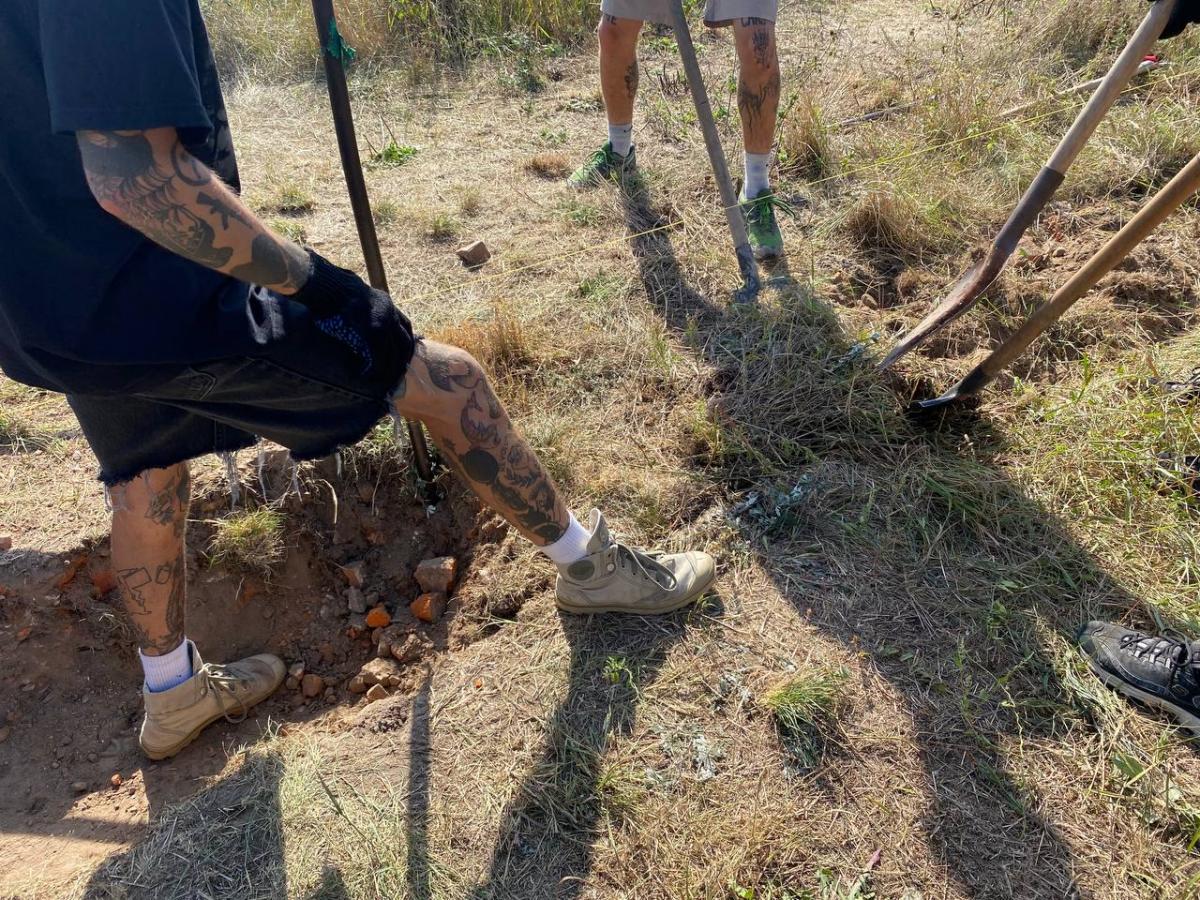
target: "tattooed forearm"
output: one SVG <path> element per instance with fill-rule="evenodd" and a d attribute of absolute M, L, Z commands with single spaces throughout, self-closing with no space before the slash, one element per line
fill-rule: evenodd
<path fill-rule="evenodd" d="M 155 129 L 143 132 L 79 132 L 78 139 L 85 174 L 95 197 L 107 210 L 163 247 L 202 265 L 287 294 L 303 286 L 308 274 L 308 256 L 302 248 L 272 234 L 242 203 L 239 198 L 183 146 L 173 129 Z"/>

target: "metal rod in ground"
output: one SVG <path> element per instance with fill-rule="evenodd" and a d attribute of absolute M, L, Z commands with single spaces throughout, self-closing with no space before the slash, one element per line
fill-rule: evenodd
<path fill-rule="evenodd" d="M 963 274 L 940 303 L 919 323 L 899 340 L 893 349 L 879 365 L 885 370 L 936 332 L 969 310 L 1001 273 L 1022 237 L 1063 182 L 1072 163 L 1143 62 L 1146 54 L 1164 30 L 1177 0 L 1157 0 L 1147 14 L 1041 170 L 1027 189 L 994 240 L 985 257 Z"/>
<path fill-rule="evenodd" d="M 337 29 L 332 0 L 312 0 L 318 43 L 321 51 L 340 157 L 370 284 L 380 291 L 388 292 L 386 275 L 366 187 L 354 125 L 344 67 L 344 45 Z M 419 423 L 406 420 L 414 464 L 420 479 L 431 485 L 433 476 L 425 435 Z"/>
<path fill-rule="evenodd" d="M 743 279 L 743 287 L 735 296 L 736 302 L 752 302 L 757 295 L 760 285 L 758 270 L 749 242 L 743 211 L 729 175 L 727 163 L 722 147 L 681 0 L 671 0 L 672 25 L 705 143 L 732 237 L 739 268 Z"/>
<path fill-rule="evenodd" d="M 1094 287 L 1100 279 L 1111 271 L 1142 241 L 1200 188 L 1200 153 L 1194 158 L 1060 288 L 1050 299 L 1032 314 L 1026 322 L 956 385 L 942 397 L 913 404 L 913 412 L 933 410 L 960 398 L 976 394 L 1067 311 L 1072 305 Z"/>

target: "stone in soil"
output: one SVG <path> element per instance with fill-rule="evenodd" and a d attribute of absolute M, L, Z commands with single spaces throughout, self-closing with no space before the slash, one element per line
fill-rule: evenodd
<path fill-rule="evenodd" d="M 402 682 L 402 671 L 399 666 L 394 660 L 377 658 L 369 661 L 362 667 L 356 677 L 361 679 L 364 685 L 369 686 L 376 684 L 381 684 L 389 688 L 393 688 Z"/>
<path fill-rule="evenodd" d="M 402 642 L 392 645 L 391 652 L 394 659 L 401 663 L 408 663 L 418 660 L 423 656 L 426 649 L 426 643 L 417 635 L 411 634 L 406 636 Z"/>
<path fill-rule="evenodd" d="M 419 564 L 414 574 L 417 581 L 423 593 L 440 593 L 448 596 L 452 591 L 457 575 L 457 560 L 453 557 L 445 556 L 425 560 Z"/>
<path fill-rule="evenodd" d="M 391 616 L 384 606 L 375 606 L 366 616 L 366 622 L 369 627 L 374 628 L 386 628 L 391 622 Z"/>
<path fill-rule="evenodd" d="M 438 593 L 424 593 L 410 604 L 410 610 L 415 617 L 427 623 L 436 623 L 443 616 L 446 606 L 446 598 L 444 594 Z"/>
<path fill-rule="evenodd" d="M 352 586 L 347 591 L 346 598 L 349 612 L 356 614 L 362 614 L 366 612 L 367 608 L 367 600 L 361 589 L 356 586 Z"/>
<path fill-rule="evenodd" d="M 76 781 L 71 784 L 71 789 L 76 793 L 86 793 L 89 789 L 89 785 L 83 781 Z"/>
<path fill-rule="evenodd" d="M 365 564 L 362 560 L 352 562 L 340 567 L 342 573 L 351 588 L 361 589 L 363 587 L 365 575 Z"/>
<path fill-rule="evenodd" d="M 374 702 L 388 697 L 389 693 L 383 685 L 379 684 L 375 684 L 368 689 L 366 693 L 366 698 L 368 703 Z"/>
<path fill-rule="evenodd" d="M 324 690 L 325 685 L 322 677 L 314 674 L 306 674 L 301 681 L 301 690 L 304 697 L 310 699 L 318 697 Z"/>
<path fill-rule="evenodd" d="M 13 540 L 12 535 L 0 535 L 0 552 L 5 552 L 11 549 L 13 544 Z"/>
<path fill-rule="evenodd" d="M 361 637 L 369 632 L 364 615 L 359 614 L 352 614 L 347 623 L 346 634 L 350 639 L 355 640 Z"/>
<path fill-rule="evenodd" d="M 481 266 L 491 258 L 491 252 L 483 241 L 477 240 L 458 248 L 457 255 L 468 268 L 475 268 Z"/>

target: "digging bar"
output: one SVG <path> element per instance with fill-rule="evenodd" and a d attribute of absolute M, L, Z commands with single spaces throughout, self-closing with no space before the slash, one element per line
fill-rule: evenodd
<path fill-rule="evenodd" d="M 681 0 L 671 0 L 672 25 L 715 179 L 717 184 L 732 238 L 743 285 L 733 296 L 736 303 L 754 302 L 761 288 L 757 265 L 749 244 L 744 214 L 730 177 L 725 157 Z"/>
<path fill-rule="evenodd" d="M 370 284 L 378 290 L 388 292 L 387 280 L 366 187 L 354 125 L 344 67 L 343 48 L 331 0 L 312 0 L 318 43 L 321 51 L 341 162 Z M 414 467 L 427 488 L 433 484 L 433 473 L 424 433 L 419 423 L 407 420 Z"/>
<path fill-rule="evenodd" d="M 962 275 L 939 305 L 898 342 L 878 367 L 885 370 L 937 331 L 969 310 L 1002 271 L 1020 239 L 1062 183 L 1069 168 L 1096 128 L 1143 62 L 1147 52 L 1160 36 L 1177 0 L 1158 0 L 1151 8 L 1045 165 L 1028 188 L 998 234 L 985 257 Z"/>
<path fill-rule="evenodd" d="M 975 395 L 1101 279 L 1123 260 L 1145 238 L 1200 188 L 1200 154 L 1198 154 L 1124 226 L 1073 276 L 1016 331 L 949 391 L 940 397 L 910 404 L 909 411 L 919 414 L 937 410 L 965 397 Z"/>

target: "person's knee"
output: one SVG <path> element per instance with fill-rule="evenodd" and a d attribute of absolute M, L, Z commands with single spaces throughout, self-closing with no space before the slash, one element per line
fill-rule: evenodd
<path fill-rule="evenodd" d="M 441 420 L 457 422 L 463 408 L 470 403 L 494 397 L 488 378 L 481 364 L 467 351 L 459 347 L 423 340 L 418 346 L 404 380 L 394 396 L 394 411 L 401 416 L 431 423 Z"/>
<path fill-rule="evenodd" d="M 636 20 L 620 19 L 606 14 L 602 17 L 598 30 L 600 49 L 601 54 L 605 55 L 627 51 L 636 46 L 642 23 Z"/>
<path fill-rule="evenodd" d="M 127 518 L 149 526 L 171 526 L 177 531 L 185 521 L 190 499 L 190 476 L 188 463 L 182 462 L 166 467 L 146 470 L 129 480 L 108 489 L 115 520 Z"/>
<path fill-rule="evenodd" d="M 762 83 L 778 73 L 779 69 L 774 23 L 766 20 L 756 20 L 751 24 L 737 29 L 736 42 L 742 79 L 752 83 Z"/>

